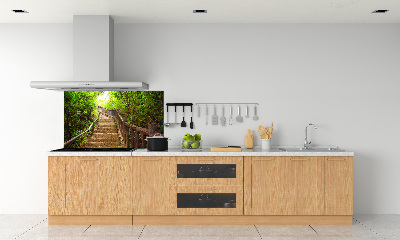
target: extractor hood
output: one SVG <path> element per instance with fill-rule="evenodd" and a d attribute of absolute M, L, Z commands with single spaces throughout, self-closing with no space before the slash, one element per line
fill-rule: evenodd
<path fill-rule="evenodd" d="M 32 88 L 54 90 L 72 91 L 83 90 L 143 90 L 149 90 L 149 85 L 143 82 L 124 82 L 114 81 L 114 21 L 109 15 L 75 15 L 73 18 L 73 80 L 69 81 L 32 81 L 30 85 Z"/>

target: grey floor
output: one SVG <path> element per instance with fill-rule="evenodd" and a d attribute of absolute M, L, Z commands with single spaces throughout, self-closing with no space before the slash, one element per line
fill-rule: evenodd
<path fill-rule="evenodd" d="M 0 214 L 0 240 L 15 239 L 28 239 L 32 240 L 36 239 L 73 240 L 110 240 L 119 239 L 123 240 L 144 239 L 175 239 L 182 240 L 187 239 L 194 240 L 201 239 L 220 240 L 237 239 L 247 239 L 251 240 L 261 239 L 268 240 L 272 239 L 293 240 L 317 240 L 328 239 L 326 240 L 353 239 L 367 240 L 376 239 L 400 239 L 400 215 L 355 215 L 353 219 L 353 225 L 349 226 L 294 225 L 296 226 L 282 225 L 269 226 L 267 225 L 241 225 L 233 226 L 229 225 L 219 226 L 160 226 L 150 225 L 142 226 L 100 226 L 90 225 L 70 226 L 48 226 L 47 215 L 4 215 Z"/>

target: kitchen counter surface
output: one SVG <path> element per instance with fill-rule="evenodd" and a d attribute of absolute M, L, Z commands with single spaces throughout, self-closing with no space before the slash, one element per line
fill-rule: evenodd
<path fill-rule="evenodd" d="M 209 148 L 206 148 L 201 151 L 194 151 L 196 152 L 188 151 L 183 151 L 180 149 L 169 149 L 168 151 L 160 152 L 150 152 L 145 149 L 139 149 L 133 152 L 131 156 L 354 156 L 354 152 L 316 152 L 318 151 L 312 152 L 287 152 L 279 150 L 279 148 L 273 148 L 269 151 L 262 150 L 261 148 L 247 149 L 242 148 L 242 152 L 211 152 Z"/>
<path fill-rule="evenodd" d="M 49 152 L 49 156 L 354 156 L 354 152 L 344 151 L 346 152 L 320 152 L 316 151 L 310 152 L 288 152 L 282 151 L 277 148 L 273 148 L 269 151 L 262 150 L 261 148 L 247 149 L 242 148 L 242 152 L 211 152 L 209 148 L 205 148 L 201 151 L 183 151 L 178 148 L 172 148 L 167 151 L 158 152 L 154 151 L 147 151 L 147 149 L 138 149 L 132 152 L 88 152 Z"/>
<path fill-rule="evenodd" d="M 49 151 L 48 156 L 117 156 L 132 156 L 132 153 L 129 151 L 124 152 L 120 151 L 76 151 L 70 151 L 66 152 L 58 151 L 56 152 L 50 152 Z"/>

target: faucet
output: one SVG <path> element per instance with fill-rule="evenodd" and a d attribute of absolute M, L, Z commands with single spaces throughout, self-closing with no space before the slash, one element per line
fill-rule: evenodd
<path fill-rule="evenodd" d="M 314 129 L 317 129 L 317 126 L 314 124 L 310 123 L 306 126 L 305 131 L 305 136 L 304 149 L 308 149 L 311 143 L 311 141 L 308 141 L 308 137 L 307 130 L 309 126 L 314 126 Z"/>

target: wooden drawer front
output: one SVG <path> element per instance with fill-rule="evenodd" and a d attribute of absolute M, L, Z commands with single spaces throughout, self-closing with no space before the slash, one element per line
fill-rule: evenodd
<path fill-rule="evenodd" d="M 170 180 L 171 180 L 170 185 L 188 186 L 199 185 L 220 185 L 224 186 L 229 185 L 234 186 L 243 185 L 243 157 L 170 157 L 170 171 L 171 175 Z M 228 165 L 231 164 L 236 166 L 236 178 L 178 178 L 178 164 L 203 164 L 207 165 L 220 164 L 224 164 Z"/>
<path fill-rule="evenodd" d="M 170 186 L 170 203 L 172 207 L 170 215 L 243 215 L 243 186 L 225 186 L 208 185 L 204 186 Z M 206 199 L 208 193 L 209 198 L 218 199 L 214 194 L 222 193 L 226 196 L 235 196 L 236 206 L 228 208 L 220 205 L 221 201 L 217 201 L 213 207 L 207 208 L 192 208 L 188 207 L 178 208 L 178 194 L 186 194 L 184 193 L 197 194 L 203 194 L 201 198 Z M 229 197 L 225 197 L 226 201 Z M 182 204 L 179 205 L 182 206 Z"/>

